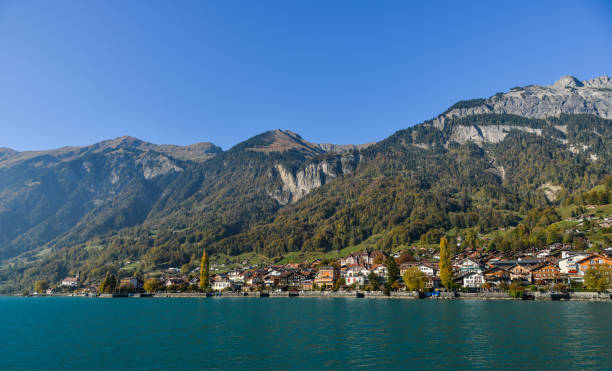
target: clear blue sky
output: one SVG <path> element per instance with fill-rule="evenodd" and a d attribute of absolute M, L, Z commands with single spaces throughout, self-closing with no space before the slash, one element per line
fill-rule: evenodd
<path fill-rule="evenodd" d="M 492 95 L 518 85 L 551 84 L 562 75 L 572 74 L 583 80 L 612 73 L 612 1 L 533 1 L 500 3 L 496 1 L 432 2 L 420 4 L 404 1 L 24 1 L 0 1 L 0 146 L 23 150 L 55 148 L 66 145 L 83 145 L 128 134 L 155 143 L 187 144 L 207 140 L 226 148 L 268 129 L 290 129 L 315 142 L 356 143 L 380 140 L 398 130 L 434 117 L 458 100 Z"/>

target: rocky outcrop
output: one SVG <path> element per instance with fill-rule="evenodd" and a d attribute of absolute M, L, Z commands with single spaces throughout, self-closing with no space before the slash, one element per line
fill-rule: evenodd
<path fill-rule="evenodd" d="M 528 127 L 509 125 L 500 125 L 480 126 L 476 125 L 468 126 L 459 126 L 459 125 L 452 128 L 452 132 L 448 140 L 460 143 L 464 143 L 470 141 L 480 145 L 484 143 L 498 143 L 504 140 L 505 138 L 511 130 L 518 130 L 538 135 L 541 135 L 542 130 Z"/>
<path fill-rule="evenodd" d="M 612 119 L 612 77 L 603 76 L 587 81 L 580 81 L 572 76 L 564 76 L 552 85 L 546 86 L 538 86 L 534 85 L 514 88 L 506 93 L 500 93 L 487 99 L 460 102 L 453 106 L 449 110 L 432 121 L 433 125 L 441 129 L 448 119 L 488 113 L 504 114 L 512 114 L 532 118 L 557 117 L 561 114 L 593 114 L 603 118 Z"/>
<path fill-rule="evenodd" d="M 327 153 L 343 153 L 355 151 L 366 148 L 376 143 L 371 141 L 370 143 L 360 144 L 357 145 L 353 144 L 349 144 L 341 145 L 326 143 L 320 143 L 316 144 L 321 150 Z"/>
<path fill-rule="evenodd" d="M 311 162 L 294 172 L 287 168 L 281 164 L 276 164 L 275 169 L 282 185 L 279 189 L 269 192 L 270 196 L 274 198 L 282 205 L 295 202 L 303 197 L 313 190 L 329 182 L 342 175 L 351 174 L 357 167 L 359 160 L 359 155 L 352 153 L 338 155 L 331 159 L 317 160 Z"/>
<path fill-rule="evenodd" d="M 135 162 L 142 167 L 142 171 L 143 177 L 148 180 L 160 176 L 165 175 L 171 172 L 179 172 L 184 170 L 174 162 L 175 161 L 170 158 L 166 156 L 157 154 L 154 152 L 149 152 Z"/>

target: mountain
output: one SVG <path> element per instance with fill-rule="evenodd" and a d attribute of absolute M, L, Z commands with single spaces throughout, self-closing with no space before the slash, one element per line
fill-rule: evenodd
<path fill-rule="evenodd" d="M 293 132 L 276 130 L 262 134 L 225 152 L 211 143 L 201 143 L 185 146 L 151 144 L 131 137 L 123 137 L 84 147 L 67 147 L 55 150 L 22 152 L 4 149 L 0 153 L 0 258 L 7 258 L 43 246 L 59 246 L 81 242 L 98 235 L 143 223 L 147 220 L 180 214 L 180 219 L 190 218 L 189 209 L 212 210 L 213 214 L 231 204 L 231 197 L 248 197 L 262 201 L 260 210 L 252 216 L 254 222 L 274 213 L 279 207 L 302 195 L 310 189 L 325 183 L 327 177 L 343 172 L 341 159 L 351 155 L 345 146 L 320 145 L 307 142 Z M 308 159 L 328 155 L 326 161 L 309 164 L 309 174 L 293 171 Z M 256 205 L 247 203 L 230 207 L 237 214 Z M 252 188 L 256 179 L 263 185 L 259 188 Z M 341 161 L 334 167 L 327 162 Z M 192 218 L 202 219 L 202 215 L 198 214 Z M 218 221 L 211 216 L 210 222 Z"/>
<path fill-rule="evenodd" d="M 612 170 L 612 97 L 611 78 L 602 77 L 584 82 L 567 76 L 550 86 L 526 86 L 487 98 L 458 102 L 438 117 L 400 131 L 382 141 L 365 145 L 335 145 L 311 143 L 292 131 L 272 130 L 249 139 L 225 151 L 207 142 L 185 147 L 150 144 L 128 136 L 83 147 L 31 153 L 0 149 L 0 257 L 5 263 L 0 278 L 16 287 L 41 277 L 54 281 L 69 272 L 80 271 L 86 280 L 94 281 L 109 271 L 117 271 L 130 261 L 142 272 L 196 262 L 204 247 L 212 253 L 234 255 L 250 251 L 276 258 L 293 251 L 325 251 L 352 246 L 376 235 L 378 248 L 389 249 L 418 241 L 432 242 L 448 231 L 472 227 L 484 231 L 518 224 L 529 210 L 557 205 L 573 193 L 586 191 L 602 180 Z"/>
<path fill-rule="evenodd" d="M 452 106 L 448 110 L 433 121 L 433 125 L 440 126 L 448 119 L 488 113 L 503 114 L 511 114 L 531 118 L 538 118 L 557 117 L 562 114 L 591 114 L 608 119 L 612 119 L 612 77 L 602 76 L 591 80 L 581 81 L 572 76 L 563 76 L 551 86 L 538 86 L 534 85 L 512 88 L 508 93 L 499 93 L 487 99 L 475 99 L 459 102 Z"/>

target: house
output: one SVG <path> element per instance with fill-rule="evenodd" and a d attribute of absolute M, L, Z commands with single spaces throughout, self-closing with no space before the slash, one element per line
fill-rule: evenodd
<path fill-rule="evenodd" d="M 457 267 L 461 274 L 463 274 L 471 272 L 476 272 L 480 273 L 484 270 L 482 266 L 479 261 L 473 258 L 464 258 L 457 266 Z"/>
<path fill-rule="evenodd" d="M 227 276 L 223 274 L 216 274 L 213 278 L 212 289 L 217 291 L 221 291 L 232 288 L 232 284 L 231 282 Z"/>
<path fill-rule="evenodd" d="M 499 284 L 503 282 L 506 282 L 510 280 L 510 272 L 502 268 L 495 266 L 483 272 L 483 274 L 485 281 L 490 283 Z"/>
<path fill-rule="evenodd" d="M 73 288 L 78 286 L 78 282 L 81 274 L 77 273 L 76 277 L 67 277 L 62 280 L 60 286 L 67 287 L 73 287 Z"/>
<path fill-rule="evenodd" d="M 267 274 L 263 276 L 264 285 L 267 287 L 275 286 L 273 285 L 275 284 L 273 276 Z"/>
<path fill-rule="evenodd" d="M 531 281 L 531 270 L 529 267 L 518 264 L 515 264 L 515 265 L 507 270 L 510 272 L 510 279 L 512 280 Z"/>
<path fill-rule="evenodd" d="M 355 264 L 359 264 L 358 261 L 357 255 L 353 253 L 348 256 L 349 257 L 341 258 L 340 261 L 339 261 L 342 266 L 349 266 Z"/>
<path fill-rule="evenodd" d="M 282 287 L 295 288 L 300 287 L 303 280 L 303 276 L 297 272 L 293 271 L 287 271 L 282 273 L 279 277 L 279 281 L 278 285 Z"/>
<path fill-rule="evenodd" d="M 504 260 L 494 261 L 490 262 L 490 267 L 498 267 L 503 269 L 508 270 L 518 264 L 525 267 L 530 268 L 541 265 L 544 260 L 538 259 L 526 259 L 520 258 L 515 260 Z"/>
<path fill-rule="evenodd" d="M 227 276 L 230 281 L 234 283 L 244 283 L 244 277 L 242 272 L 237 270 L 233 270 L 228 273 Z"/>
<path fill-rule="evenodd" d="M 330 287 L 334 285 L 339 275 L 338 271 L 335 267 L 331 266 L 324 266 L 319 269 L 315 279 L 315 284 L 320 287 L 323 286 L 328 286 Z"/>
<path fill-rule="evenodd" d="M 263 276 L 259 273 L 254 272 L 250 272 L 246 274 L 245 275 L 245 284 L 250 287 L 259 287 L 263 285 L 264 285 L 264 283 Z"/>
<path fill-rule="evenodd" d="M 313 282 L 313 280 L 307 279 L 305 280 L 303 280 L 301 284 L 301 289 L 304 291 L 308 291 L 312 290 Z"/>
<path fill-rule="evenodd" d="M 463 287 L 472 288 L 478 288 L 482 287 L 483 283 L 485 283 L 485 278 L 482 273 L 473 271 L 466 273 L 462 276 L 459 277 L 454 281 L 460 283 Z"/>
<path fill-rule="evenodd" d="M 584 276 L 585 273 L 589 268 L 601 265 L 605 265 L 612 266 L 612 258 L 611 258 L 604 254 L 592 254 L 576 262 L 577 272 L 579 275 Z"/>
<path fill-rule="evenodd" d="M 545 263 L 540 266 L 532 269 L 532 282 L 540 282 L 558 280 L 560 273 L 559 267 L 557 265 L 550 263 Z"/>
<path fill-rule="evenodd" d="M 588 253 L 581 253 L 573 255 L 571 254 L 566 254 L 558 261 L 558 265 L 560 270 L 560 273 L 565 274 L 574 274 L 578 273 L 577 262 L 583 260 L 591 255 Z"/>
<path fill-rule="evenodd" d="M 167 287 L 180 284 L 184 282 L 183 281 L 181 278 L 175 277 L 169 277 L 164 281 L 164 285 Z"/>
<path fill-rule="evenodd" d="M 430 262 L 421 262 L 418 266 L 420 271 L 424 273 L 429 276 L 433 277 L 438 276 L 439 272 L 439 265 L 438 263 Z"/>
<path fill-rule="evenodd" d="M 143 289 L 143 281 L 135 277 L 127 277 L 129 278 L 124 278 L 120 279 L 120 283 L 119 287 L 125 289 L 139 290 Z"/>
<path fill-rule="evenodd" d="M 370 272 L 375 274 L 379 279 L 379 280 L 384 279 L 387 277 L 387 269 L 385 265 L 381 264 L 375 264 L 370 267 Z"/>
<path fill-rule="evenodd" d="M 365 285 L 367 281 L 367 277 L 370 272 L 362 265 L 357 264 L 350 267 L 346 270 L 345 276 L 346 284 L 351 285 L 355 284 L 359 287 Z"/>

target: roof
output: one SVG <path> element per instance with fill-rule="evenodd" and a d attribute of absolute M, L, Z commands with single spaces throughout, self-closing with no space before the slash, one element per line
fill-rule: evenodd
<path fill-rule="evenodd" d="M 607 259 L 611 259 L 606 256 L 601 255 L 597 254 L 592 254 L 576 262 L 579 264 L 594 257 Z"/>

